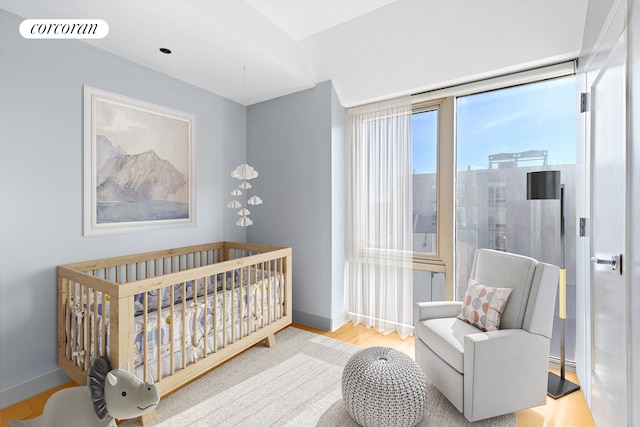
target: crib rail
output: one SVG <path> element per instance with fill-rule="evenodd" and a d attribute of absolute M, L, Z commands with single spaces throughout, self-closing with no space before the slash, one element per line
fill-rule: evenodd
<path fill-rule="evenodd" d="M 227 242 L 209 244 L 70 264 L 58 267 L 58 364 L 78 383 L 86 383 L 86 374 L 94 357 L 107 355 L 113 368 L 138 367 L 135 373 L 144 380 L 153 377 L 163 395 L 252 345 L 291 323 L 291 248 Z"/>

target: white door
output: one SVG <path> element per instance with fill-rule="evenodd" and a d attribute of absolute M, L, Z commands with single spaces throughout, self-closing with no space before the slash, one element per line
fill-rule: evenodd
<path fill-rule="evenodd" d="M 626 32 L 624 31 L 602 66 L 598 69 L 590 87 L 591 97 L 591 289 L 592 348 L 591 361 L 592 398 L 591 407 L 594 418 L 598 426 L 627 426 L 627 390 L 628 374 L 627 370 L 626 303 L 624 252 L 625 244 L 625 200 L 626 184 L 625 163 L 626 131 L 625 84 Z M 610 262 L 617 256 L 615 270 Z"/>

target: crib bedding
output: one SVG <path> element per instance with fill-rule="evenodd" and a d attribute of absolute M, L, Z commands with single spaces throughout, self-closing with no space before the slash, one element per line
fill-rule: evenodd
<path fill-rule="evenodd" d="M 240 272 L 236 270 L 232 272 L 221 273 L 217 275 L 207 277 L 206 285 L 208 293 L 213 292 L 214 285 L 217 292 L 221 291 L 224 286 L 227 289 L 232 289 L 235 283 L 240 283 Z M 157 310 L 158 293 L 160 293 L 161 307 L 164 308 L 170 306 L 171 296 L 171 292 L 167 287 L 159 290 L 147 291 L 147 300 L 148 312 L 153 312 Z M 185 286 L 185 293 L 187 301 L 193 299 L 194 291 L 193 281 L 188 281 L 174 285 L 174 304 L 182 303 L 182 287 Z M 134 309 L 136 315 L 142 314 L 144 310 L 144 294 L 137 294 L 134 298 Z M 205 278 L 200 278 L 196 280 L 197 296 L 200 297 L 204 295 L 205 285 Z M 262 274 L 263 273 L 259 272 L 260 276 L 257 280 L 261 280 Z M 243 277 L 247 278 L 247 271 L 245 271 Z M 250 274 L 255 273 L 252 268 Z M 247 284 L 245 279 L 242 284 Z"/>
<path fill-rule="evenodd" d="M 161 370 L 163 376 L 169 375 L 171 368 L 171 354 L 173 349 L 175 371 L 183 366 L 182 344 L 184 339 L 186 354 L 186 364 L 192 363 L 205 356 L 205 348 L 207 353 L 220 349 L 224 345 L 228 344 L 251 332 L 264 322 L 269 323 L 280 316 L 280 291 L 279 280 L 275 279 L 268 292 L 263 292 L 262 285 L 243 286 L 243 296 L 239 287 L 223 292 L 208 295 L 206 307 L 207 337 L 205 346 L 205 300 L 187 300 L 186 309 L 182 303 L 174 305 L 173 314 L 168 306 L 160 310 L 160 322 L 157 321 L 158 311 L 147 315 L 147 340 L 144 339 L 145 329 L 144 315 L 137 315 L 134 321 L 134 369 L 140 377 L 146 350 L 147 364 L 151 369 L 150 374 L 157 378 L 158 337 L 160 338 Z"/>
<path fill-rule="evenodd" d="M 194 280 L 174 285 L 173 301 L 171 305 L 171 286 L 147 292 L 147 310 L 145 323 L 144 294 L 137 294 L 134 298 L 134 372 L 140 379 L 144 377 L 144 360 L 146 355 L 148 373 L 157 379 L 169 375 L 174 371 L 194 362 L 210 353 L 232 342 L 281 317 L 281 285 L 284 279 L 283 275 L 252 268 L 240 272 L 226 272 L 226 279 L 222 274 L 206 278 L 207 292 L 206 305 L 204 296 L 205 278 L 195 280 L 197 292 L 194 299 Z M 73 336 L 76 329 L 83 332 L 88 322 L 92 341 L 103 342 L 102 333 L 108 330 L 103 323 L 103 317 L 108 325 L 110 319 L 109 298 L 97 303 L 98 316 L 94 319 L 94 304 L 88 303 L 94 299 L 85 294 L 82 304 L 86 318 L 81 314 L 76 314 L 77 328 L 68 328 L 67 333 Z M 160 340 L 161 368 L 158 376 L 158 340 Z M 107 332 L 106 345 L 108 355 L 110 348 L 110 340 Z M 161 310 L 157 309 L 158 294 L 160 294 Z M 186 353 L 186 360 L 183 366 L 183 346 Z M 205 340 L 205 306 L 206 310 L 206 345 Z M 184 294 L 186 304 L 181 303 Z M 91 358 L 96 356 L 92 348 Z M 252 283 L 247 285 L 247 277 Z M 103 307 L 106 313 L 102 317 Z"/>

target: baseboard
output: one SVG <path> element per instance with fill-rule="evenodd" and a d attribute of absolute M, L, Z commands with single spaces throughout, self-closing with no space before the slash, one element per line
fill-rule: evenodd
<path fill-rule="evenodd" d="M 549 357 L 549 368 L 551 369 L 560 370 L 561 366 L 560 359 L 555 357 Z M 565 361 L 565 372 L 576 373 L 576 365 L 574 361 Z"/>
<path fill-rule="evenodd" d="M 323 317 L 295 310 L 292 311 L 293 318 L 293 322 L 298 323 L 318 329 L 326 331 L 330 331 L 332 326 L 332 320 L 328 318 Z"/>
<path fill-rule="evenodd" d="M 0 390 L 0 410 L 8 407 L 37 395 L 71 381 L 70 377 L 65 374 L 61 369 L 56 369 L 32 379 L 8 388 Z"/>

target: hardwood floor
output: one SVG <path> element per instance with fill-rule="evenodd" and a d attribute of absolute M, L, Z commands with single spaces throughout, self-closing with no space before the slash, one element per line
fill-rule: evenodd
<path fill-rule="evenodd" d="M 586 427 L 595 426 L 582 392 L 575 392 L 558 400 L 547 397 L 546 405 L 518 412 L 517 417 L 517 427 Z M 333 333 L 312 328 L 299 324 L 294 324 L 295 327 L 364 347 L 379 346 L 392 347 L 404 352 L 414 359 L 415 351 L 413 336 L 403 340 L 395 333 L 384 336 L 373 329 L 368 329 L 361 325 L 355 326 L 349 323 Z M 41 414 L 43 407 L 50 395 L 61 388 L 77 385 L 71 382 L 0 411 L 0 427 L 8 427 L 8 419 L 26 419 L 35 417 Z M 567 373 L 567 379 L 577 382 L 575 375 Z"/>
<path fill-rule="evenodd" d="M 578 391 L 556 400 L 548 397 L 546 405 L 517 412 L 517 427 L 590 427 L 595 425 L 582 392 Z M 415 350 L 413 336 L 403 340 L 395 333 L 384 336 L 378 333 L 373 329 L 367 329 L 362 325 L 354 326 L 350 323 L 334 332 L 328 332 L 296 324 L 293 326 L 364 347 L 376 346 L 378 345 L 399 349 L 415 359 Z M 566 378 L 575 383 L 579 383 L 575 374 L 567 373 Z"/>

